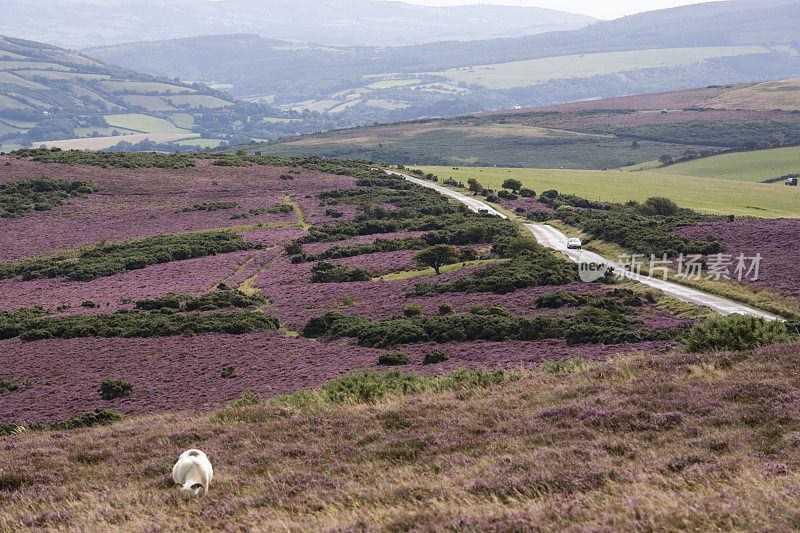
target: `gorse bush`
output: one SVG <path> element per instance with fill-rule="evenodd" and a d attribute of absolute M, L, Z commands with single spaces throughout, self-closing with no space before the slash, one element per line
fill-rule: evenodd
<path fill-rule="evenodd" d="M 214 211 L 226 209 L 231 209 L 237 207 L 238 203 L 230 201 L 222 201 L 218 202 L 205 202 L 200 204 L 196 204 L 191 207 L 183 208 L 180 212 L 208 211 Z"/>
<path fill-rule="evenodd" d="M 410 364 L 411 360 L 407 354 L 397 352 L 399 353 L 389 353 L 379 356 L 378 361 L 378 365 L 391 366 L 397 366 Z"/>
<path fill-rule="evenodd" d="M 77 415 L 66 420 L 50 424 L 50 428 L 56 430 L 67 430 L 106 425 L 126 419 L 125 416 L 113 410 L 104 408 L 98 408 L 92 412 L 88 412 L 81 415 Z"/>
<path fill-rule="evenodd" d="M 423 365 L 435 364 L 449 360 L 450 358 L 442 349 L 436 349 L 424 355 L 423 361 Z"/>
<path fill-rule="evenodd" d="M 81 164 L 100 166 L 104 168 L 169 168 L 176 169 L 195 166 L 195 160 L 193 156 L 185 154 L 176 154 L 152 152 L 85 152 L 77 150 L 66 150 L 24 149 L 13 152 L 14 157 L 26 158 L 36 162 L 45 163 L 55 163 L 72 165 Z"/>
<path fill-rule="evenodd" d="M 311 283 L 318 283 L 350 282 L 371 280 L 371 276 L 366 270 L 358 268 L 352 268 L 345 265 L 328 263 L 329 262 L 321 262 L 312 267 Z"/>
<path fill-rule="evenodd" d="M 32 309 L 24 309 L 16 311 L 0 311 L 0 340 L 19 336 L 23 341 L 31 341 L 54 338 L 103 337 L 121 337 L 125 338 L 188 335 L 210 333 L 242 334 L 257 330 L 274 330 L 279 328 L 278 318 L 253 311 L 244 311 L 192 314 L 143 313 L 138 310 L 121 309 L 113 313 L 103 314 L 77 315 L 62 317 L 48 317 L 44 311 Z"/>
<path fill-rule="evenodd" d="M 327 382 L 315 390 L 304 390 L 271 399 L 268 403 L 289 407 L 301 407 L 334 404 L 374 404 L 388 397 L 402 396 L 481 388 L 485 388 L 500 383 L 518 379 L 518 375 L 500 370 L 490 371 L 459 369 L 438 377 L 424 375 L 417 373 L 406 373 L 398 369 L 391 369 L 384 373 L 370 370 L 350 373 Z"/>
<path fill-rule="evenodd" d="M 229 402 L 227 407 L 236 407 L 253 406 L 261 404 L 262 401 L 261 396 L 252 390 L 247 390 L 242 393 L 240 397 L 236 399 Z"/>
<path fill-rule="evenodd" d="M 688 209 L 681 209 L 669 199 L 656 197 L 647 199 L 642 205 L 634 201 L 623 204 L 605 204 L 589 201 L 573 195 L 564 195 L 554 191 L 547 191 L 538 199 L 557 210 L 555 214 L 545 214 L 546 217 L 554 217 L 589 234 L 592 238 L 614 243 L 634 252 L 647 255 L 654 254 L 659 258 L 665 253 L 671 257 L 683 254 L 714 254 L 724 251 L 724 246 L 716 240 L 694 241 L 690 238 L 673 234 L 674 230 L 682 226 L 692 225 L 706 221 L 720 221 L 721 217 L 701 214 Z M 582 209 L 559 209 L 564 206 L 579 207 Z M 529 213 L 527 218 L 536 218 L 535 214 Z"/>
<path fill-rule="evenodd" d="M 11 382 L 4 379 L 0 378 L 0 394 L 14 391 L 19 390 L 19 386 Z"/>
<path fill-rule="evenodd" d="M 266 302 L 266 298 L 258 294 L 249 295 L 237 290 L 226 289 L 196 297 L 182 294 L 169 293 L 159 298 L 138 300 L 135 304 L 136 309 L 147 311 L 170 309 L 181 312 L 194 311 L 210 311 L 231 308 L 250 308 Z"/>
<path fill-rule="evenodd" d="M 102 382 L 100 386 L 99 391 L 103 400 L 111 400 L 117 398 L 131 395 L 133 387 L 131 383 L 119 380 L 113 380 L 107 379 Z"/>
<path fill-rule="evenodd" d="M 77 197 L 86 197 L 101 189 L 90 182 L 82 181 L 75 181 L 71 182 L 61 179 L 55 180 L 45 176 L 36 179 L 13 181 L 0 185 L 0 218 L 19 218 L 32 211 L 45 211 L 67 204 L 70 198 Z"/>
<path fill-rule="evenodd" d="M 64 276 L 73 281 L 87 281 L 145 267 L 150 265 L 257 248 L 257 246 L 244 240 L 240 234 L 222 230 L 157 236 L 111 244 L 102 243 L 82 252 L 75 258 L 65 256 L 0 264 L 0 279 L 20 276 L 27 280 L 38 278 Z"/>
<path fill-rule="evenodd" d="M 578 281 L 577 265 L 559 257 L 550 251 L 540 246 L 534 251 L 527 251 L 509 261 L 496 264 L 475 271 L 469 275 L 447 282 L 417 284 L 412 294 L 418 296 L 435 293 L 463 292 L 467 293 L 490 292 L 497 294 L 506 294 L 525 287 L 549 285 L 567 285 Z"/>
<path fill-rule="evenodd" d="M 376 322 L 366 317 L 345 315 L 335 312 L 312 318 L 305 325 L 301 333 L 305 337 L 313 338 L 326 337 L 332 339 L 347 337 L 356 339 L 360 346 L 384 349 L 403 344 L 431 342 L 441 343 L 480 340 L 498 342 L 510 340 L 533 340 L 557 338 L 564 338 L 568 344 L 583 344 L 587 343 L 610 344 L 647 341 L 680 339 L 686 336 L 686 327 L 661 330 L 646 330 L 641 328 L 643 321 L 628 317 L 619 312 L 589 307 L 582 309 L 571 319 L 559 316 L 545 316 L 525 317 L 511 316 L 508 311 L 500 307 L 485 309 L 479 307 L 466 314 L 443 316 L 394 317 Z"/>
<path fill-rule="evenodd" d="M 746 315 L 734 314 L 727 316 L 712 316 L 704 323 L 693 326 L 689 333 L 685 343 L 686 350 L 695 353 L 703 352 L 736 351 L 741 351 L 771 344 L 790 342 L 791 338 L 784 323 L 778 320 L 768 321 L 762 318 Z"/>

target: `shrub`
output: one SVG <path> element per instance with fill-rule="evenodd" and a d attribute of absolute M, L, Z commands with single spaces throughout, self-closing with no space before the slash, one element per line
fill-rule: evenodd
<path fill-rule="evenodd" d="M 418 283 L 411 294 L 418 296 L 435 293 L 462 292 L 468 293 L 491 292 L 498 294 L 506 294 L 525 287 L 551 285 L 565 285 L 578 282 L 577 266 L 565 259 L 558 257 L 550 251 L 536 244 L 534 250 L 525 252 L 507 262 L 498 263 L 478 270 L 449 282 L 429 283 Z"/>
<path fill-rule="evenodd" d="M 530 198 L 537 196 L 534 190 L 527 188 L 523 188 L 519 190 L 519 195 L 523 197 Z"/>
<path fill-rule="evenodd" d="M 777 320 L 768 321 L 763 318 L 737 314 L 726 316 L 712 316 L 705 323 L 692 326 L 685 344 L 686 351 L 696 353 L 701 352 L 740 351 L 770 344 L 789 342 L 791 339 L 783 322 Z"/>
<path fill-rule="evenodd" d="M 345 265 L 329 263 L 323 261 L 312 267 L 311 283 L 318 283 L 346 282 L 367 281 L 371 280 L 371 276 L 366 270 L 358 268 L 352 268 Z"/>
<path fill-rule="evenodd" d="M 184 335 L 211 333 L 241 334 L 257 330 L 274 330 L 279 328 L 278 318 L 253 311 L 244 311 L 192 314 L 143 313 L 138 310 L 121 309 L 113 313 L 69 316 L 52 318 L 46 317 L 44 312 L 28 309 L 15 311 L 0 311 L 0 340 L 19 336 L 22 341 L 30 341 L 53 338 L 104 337 L 121 337 L 128 338 Z"/>
<path fill-rule="evenodd" d="M 223 367 L 223 368 L 221 372 L 221 377 L 224 378 L 229 378 L 233 376 L 235 372 L 235 367 L 231 365 Z"/>
<path fill-rule="evenodd" d="M 583 305 L 586 300 L 583 296 L 573 293 L 561 291 L 556 291 L 539 296 L 535 300 L 535 304 L 537 308 L 548 308 L 555 309 L 567 306 L 572 306 L 574 307 Z"/>
<path fill-rule="evenodd" d="M 81 415 L 74 416 L 64 421 L 54 423 L 50 425 L 51 429 L 58 430 L 66 430 L 97 426 L 102 425 L 109 425 L 118 421 L 124 420 L 125 416 L 113 410 L 104 408 L 99 408 L 92 412 L 88 412 Z"/>
<path fill-rule="evenodd" d="M 455 313 L 453 306 L 449 303 L 443 303 L 439 305 L 438 311 L 441 316 L 451 315 Z"/>
<path fill-rule="evenodd" d="M 0 378 L 0 394 L 14 391 L 19 390 L 19 386 L 4 379 Z"/>
<path fill-rule="evenodd" d="M 574 358 L 564 361 L 546 360 L 542 362 L 540 369 L 542 372 L 552 374 L 567 374 L 577 372 L 593 366 L 594 364 L 584 359 L 578 358 Z"/>
<path fill-rule="evenodd" d="M 26 280 L 38 278 L 65 276 L 72 281 L 87 281 L 157 264 L 238 251 L 253 249 L 257 246 L 245 241 L 241 235 L 229 230 L 218 230 L 169 235 L 161 235 L 109 244 L 102 243 L 80 253 L 76 260 L 66 256 L 0 264 L 0 279 L 11 278 L 19 276 Z"/>
<path fill-rule="evenodd" d="M 515 192 L 519 192 L 522 188 L 522 183 L 519 179 L 508 178 L 502 184 L 503 189 L 509 189 Z"/>
<path fill-rule="evenodd" d="M 442 349 L 436 349 L 424 355 L 423 361 L 423 365 L 433 364 L 449 360 L 450 358 Z"/>
<path fill-rule="evenodd" d="M 67 204 L 70 198 L 77 197 L 85 197 L 101 189 L 90 182 L 80 181 L 71 182 L 61 179 L 55 180 L 45 176 L 36 179 L 13 181 L 0 185 L 0 218 L 19 218 L 32 211 L 46 211 Z"/>
<path fill-rule="evenodd" d="M 379 356 L 378 361 L 378 365 L 393 366 L 398 366 L 412 363 L 408 355 L 404 353 L 396 352 L 398 353 L 389 353 Z"/>
<path fill-rule="evenodd" d="M 208 211 L 214 211 L 226 209 L 231 209 L 237 207 L 238 203 L 230 201 L 223 201 L 219 202 L 205 202 L 200 204 L 196 204 L 191 207 L 182 208 L 181 212 Z"/>
<path fill-rule="evenodd" d="M 261 396 L 252 390 L 247 390 L 242 393 L 240 397 L 232 401 L 227 404 L 228 407 L 236 407 L 253 406 L 261 404 Z"/>
<path fill-rule="evenodd" d="M 103 400 L 111 400 L 117 398 L 131 395 L 133 387 L 131 383 L 119 380 L 107 380 L 102 381 L 99 391 Z"/>
<path fill-rule="evenodd" d="M 416 372 L 406 373 L 398 369 L 390 369 L 385 372 L 368 370 L 347 374 L 327 382 L 314 391 L 303 390 L 287 395 L 271 399 L 270 403 L 283 406 L 300 407 L 312 405 L 368 403 L 375 403 L 388 396 L 401 396 L 488 387 L 501 382 L 518 379 L 517 375 L 500 370 L 492 371 L 458 369 L 439 377 L 424 375 Z"/>
<path fill-rule="evenodd" d="M 422 315 L 422 312 L 420 306 L 412 304 L 407 306 L 403 310 L 403 316 L 410 318 Z"/>
<path fill-rule="evenodd" d="M 100 305 L 92 301 L 88 300 L 81 303 L 81 306 L 88 309 L 93 309 L 98 308 L 101 306 Z"/>
<path fill-rule="evenodd" d="M 294 178 L 295 177 L 290 174 L 282 174 L 278 177 L 282 180 L 293 180 Z"/>

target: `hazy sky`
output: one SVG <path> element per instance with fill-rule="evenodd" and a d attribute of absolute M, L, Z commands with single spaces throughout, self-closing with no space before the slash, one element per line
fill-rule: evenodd
<path fill-rule="evenodd" d="M 640 12 L 691 4 L 700 3 L 700 0 L 640 0 L 636 1 L 626 0 L 404 0 L 405 2 L 422 5 L 458 5 L 478 3 L 506 5 L 520 5 L 540 7 L 575 13 L 580 13 L 603 19 L 612 19 Z"/>

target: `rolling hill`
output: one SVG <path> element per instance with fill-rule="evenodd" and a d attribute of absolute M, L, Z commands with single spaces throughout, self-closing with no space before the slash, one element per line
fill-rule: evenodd
<path fill-rule="evenodd" d="M 469 115 L 343 130 L 284 139 L 272 143 L 249 145 L 248 150 L 271 154 L 363 158 L 399 164 L 458 166 L 501 166 L 544 168 L 611 169 L 656 160 L 666 155 L 674 160 L 689 159 L 729 150 L 778 147 L 800 143 L 800 80 L 787 80 L 783 82 L 709 87 L 689 90 L 614 98 L 537 108 Z M 738 102 L 747 94 L 759 94 L 760 109 L 740 109 Z"/>
<path fill-rule="evenodd" d="M 198 83 L 185 83 L 109 65 L 74 52 L 46 44 L 0 36 L 0 151 L 41 144 L 69 148 L 104 149 L 125 141 L 129 145 L 145 142 L 140 148 L 155 148 L 182 149 L 214 147 L 224 143 L 246 142 L 253 138 L 274 138 L 280 134 L 275 131 L 296 132 L 319 130 L 325 121 L 302 120 L 299 114 L 279 113 L 267 105 L 236 101 L 226 94 Z"/>
<path fill-rule="evenodd" d="M 448 7 L 428 7 L 395 1 L 351 0 L 344 2 L 329 2 L 321 0 L 272 0 L 268 3 L 251 0 L 139 0 L 134 3 L 117 0 L 30 0 L 23 2 L 0 0 L 0 33 L 24 33 L 25 37 L 71 47 L 94 46 L 144 40 L 155 40 L 217 33 L 221 30 L 230 33 L 258 33 L 285 40 L 318 42 L 326 44 L 383 46 L 449 40 L 484 39 L 503 36 L 523 36 L 550 31 L 580 28 L 596 21 L 592 17 L 533 7 L 519 7 L 477 4 Z"/>
<path fill-rule="evenodd" d="M 785 0 L 761 2 L 739 0 L 707 3 L 643 13 L 578 29 L 523 37 L 470 41 L 449 41 L 394 47 L 322 46 L 276 40 L 277 34 L 218 35 L 109 46 L 85 50 L 90 56 L 152 74 L 203 81 L 224 88 L 233 95 L 253 102 L 265 102 L 285 110 L 321 112 L 358 125 L 494 110 L 557 104 L 576 100 L 682 89 L 713 84 L 741 83 L 800 76 L 796 29 L 800 23 L 800 2 Z"/>

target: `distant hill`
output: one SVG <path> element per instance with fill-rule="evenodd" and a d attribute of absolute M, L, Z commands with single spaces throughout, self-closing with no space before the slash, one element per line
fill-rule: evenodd
<path fill-rule="evenodd" d="M 42 43 L 0 36 L 0 151 L 33 145 L 61 146 L 65 148 L 108 148 L 124 141 L 133 144 L 147 142 L 141 148 L 179 149 L 193 147 L 217 147 L 222 142 L 233 144 L 258 139 L 335 127 L 336 123 L 303 118 L 297 113 L 279 113 L 267 105 L 236 101 L 227 94 L 198 83 L 191 84 L 108 65 L 80 54 Z"/>
<path fill-rule="evenodd" d="M 382 48 L 304 45 L 254 35 L 221 35 L 111 46 L 86 50 L 88 56 L 154 74 L 206 82 L 224 88 L 233 95 L 251 101 L 270 103 L 282 109 L 326 113 L 340 122 L 367 124 L 504 109 L 554 104 L 583 99 L 675 90 L 712 84 L 738 83 L 800 76 L 799 44 L 800 2 L 787 0 L 741 1 L 715 2 L 643 13 L 574 30 L 523 37 L 474 41 L 450 41 L 411 46 Z"/>
<path fill-rule="evenodd" d="M 450 118 L 350 129 L 284 139 L 268 144 L 255 144 L 245 147 L 250 152 L 259 151 L 266 155 L 317 156 L 366 159 L 397 164 L 592 169 L 612 169 L 656 160 L 681 161 L 715 153 L 745 149 L 800 145 L 800 79 L 777 82 L 724 86 L 579 102 L 555 106 L 469 115 Z"/>
<path fill-rule="evenodd" d="M 515 7 L 491 5 L 468 5 L 452 7 L 426 7 L 395 1 L 355 0 L 332 2 L 321 0 L 271 0 L 267 2 L 255 0 L 139 0 L 132 2 L 112 0 L 0 0 L 0 33 L 18 34 L 23 31 L 25 37 L 69 47 L 82 47 L 220 33 L 256 33 L 278 39 L 350 46 L 357 45 L 378 46 L 412 44 L 446 40 L 466 40 L 528 35 L 550 31 L 580 28 L 596 21 L 592 17 L 533 7 Z"/>

